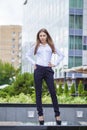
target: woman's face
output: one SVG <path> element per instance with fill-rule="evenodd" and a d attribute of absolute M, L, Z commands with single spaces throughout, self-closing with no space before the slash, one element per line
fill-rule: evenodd
<path fill-rule="evenodd" d="M 46 43 L 47 41 L 47 34 L 43 32 L 40 32 L 39 34 L 39 38 L 41 43 Z"/>

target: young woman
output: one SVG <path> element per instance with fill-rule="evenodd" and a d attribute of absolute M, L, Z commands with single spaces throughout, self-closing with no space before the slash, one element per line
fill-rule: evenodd
<path fill-rule="evenodd" d="M 61 124 L 61 120 L 60 115 L 58 103 L 55 90 L 54 85 L 54 80 L 53 78 L 54 72 L 52 68 L 53 67 L 57 66 L 64 57 L 64 55 L 55 47 L 52 39 L 50 35 L 46 29 L 42 29 L 37 33 L 36 44 L 36 45 L 32 47 L 29 51 L 29 52 L 26 53 L 26 58 L 31 62 L 34 67 L 34 78 L 36 94 L 36 102 L 38 114 L 38 118 L 40 125 L 43 125 L 44 123 L 44 119 L 42 105 L 41 97 L 42 93 L 42 82 L 43 78 L 45 80 L 49 90 L 51 97 L 54 109 L 55 114 L 55 118 L 57 125 L 60 125 Z M 51 63 L 52 54 L 55 53 L 60 57 L 56 60 L 56 62 L 55 63 Z M 36 63 L 31 57 L 33 54 L 36 55 Z"/>

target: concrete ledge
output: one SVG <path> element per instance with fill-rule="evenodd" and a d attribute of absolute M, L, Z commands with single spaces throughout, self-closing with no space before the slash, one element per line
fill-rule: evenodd
<path fill-rule="evenodd" d="M 0 127 L 3 123 L 3 125 L 10 126 L 11 123 L 11 126 L 19 126 L 23 125 L 24 126 L 28 125 L 32 125 L 32 124 L 37 126 L 38 124 L 38 117 L 36 108 L 36 104 L 10 104 L 6 103 L 4 104 L 0 104 Z M 83 126 L 87 126 L 87 124 L 85 123 L 84 125 L 84 121 L 85 122 L 87 122 L 87 104 L 59 104 L 59 107 L 61 115 L 61 119 L 63 123 L 62 127 L 63 126 L 65 122 L 65 126 L 81 126 L 80 122 L 83 122 Z M 45 125 L 50 125 L 50 126 L 54 125 L 55 127 L 55 121 L 54 112 L 52 104 L 43 104 L 43 109 L 45 121 Z"/>
<path fill-rule="evenodd" d="M 17 103 L 0 103 L 0 107 L 36 107 L 36 104 L 31 104 Z M 59 107 L 65 107 L 63 108 L 68 107 L 70 107 L 68 108 L 74 107 L 87 108 L 87 104 L 59 104 Z M 52 104 L 43 104 L 43 107 L 53 107 Z"/>

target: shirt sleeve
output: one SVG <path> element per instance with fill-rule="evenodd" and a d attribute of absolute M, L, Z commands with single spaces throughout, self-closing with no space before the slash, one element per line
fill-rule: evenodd
<path fill-rule="evenodd" d="M 65 57 L 63 53 L 58 49 L 56 48 L 58 47 L 55 47 L 55 51 L 57 52 L 54 53 L 58 55 L 57 59 L 54 63 L 54 64 L 56 67 L 59 63 L 60 65 L 60 63 L 63 59 Z"/>
<path fill-rule="evenodd" d="M 35 45 L 33 45 L 26 54 L 25 56 L 29 62 L 33 65 L 35 65 L 35 62 L 33 58 L 32 57 L 34 54 Z"/>

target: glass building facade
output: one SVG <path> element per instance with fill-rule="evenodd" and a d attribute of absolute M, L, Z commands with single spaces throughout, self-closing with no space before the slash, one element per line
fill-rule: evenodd
<path fill-rule="evenodd" d="M 64 72 L 60 71 L 66 68 L 70 68 L 76 66 L 84 65 L 87 64 L 87 61 L 85 57 L 87 54 L 87 23 L 86 25 L 87 17 L 87 4 L 86 0 L 27 0 L 27 2 L 24 6 L 23 10 L 24 14 L 23 23 L 23 29 L 22 56 L 22 72 L 24 72 L 28 71 L 29 72 L 33 72 L 33 68 L 32 67 L 29 63 L 25 57 L 25 54 L 31 46 L 35 41 L 36 39 L 36 35 L 39 29 L 44 28 L 46 28 L 51 35 L 54 41 L 54 42 L 59 49 L 59 50 L 63 52 L 65 56 L 64 60 L 61 62 L 59 66 L 58 66 L 54 69 L 55 73 L 55 78 L 62 78 L 64 74 L 62 73 Z M 56 58 L 54 55 L 54 60 L 56 60 Z M 68 74 L 67 76 L 72 76 Z"/>
<path fill-rule="evenodd" d="M 87 56 L 87 48 L 86 45 L 87 47 L 86 43 L 87 45 L 86 41 L 87 42 L 86 38 L 87 34 L 87 27 L 86 23 L 87 19 L 87 1 L 85 0 L 69 0 L 69 53 L 68 68 L 80 66 L 85 65 L 87 65 L 86 54 Z M 84 75 L 80 74 L 76 74 L 75 73 L 76 77 L 80 77 L 78 76 L 82 77 Z"/>
<path fill-rule="evenodd" d="M 69 38 L 69 55 L 70 53 L 69 57 L 68 66 L 69 68 L 79 66 L 83 65 L 82 64 L 82 39 L 83 23 L 83 0 L 69 0 L 69 31 L 70 29 Z"/>

